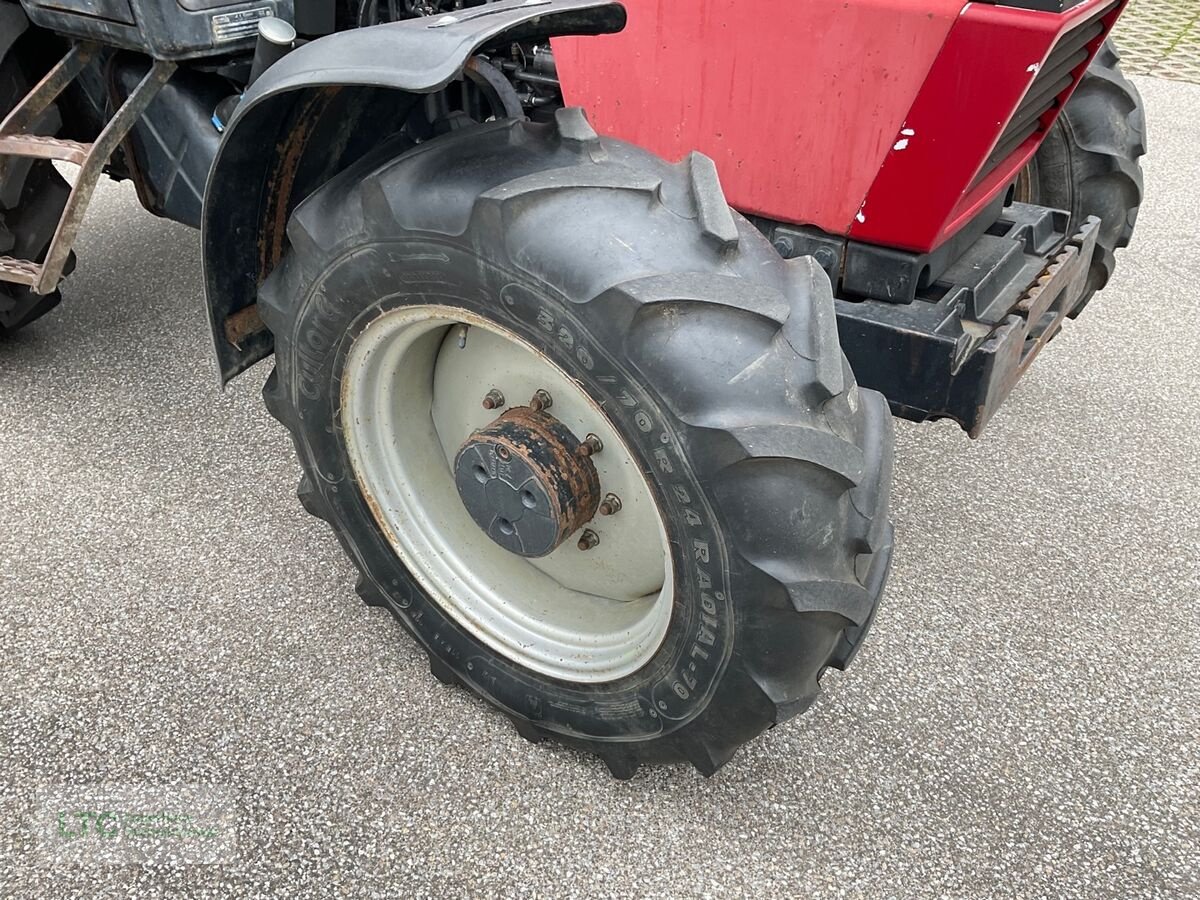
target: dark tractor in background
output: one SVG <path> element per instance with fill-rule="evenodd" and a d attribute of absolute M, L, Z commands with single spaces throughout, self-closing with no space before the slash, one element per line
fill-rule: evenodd
<path fill-rule="evenodd" d="M 892 414 L 918 420 L 952 418 L 977 435 L 1042 347 L 1103 288 L 1131 235 L 1141 197 L 1142 107 L 1107 41 L 1122 0 L 960 0 L 660 3 L 646 0 L 0 0 L 0 332 L 11 333 L 51 312 L 76 261 L 71 246 L 100 175 L 132 181 L 146 210 L 202 229 L 206 298 L 221 378 L 226 381 L 273 354 L 265 404 L 292 434 L 303 470 L 299 499 L 330 525 L 359 570 L 362 599 L 390 609 L 428 652 L 433 673 L 497 705 L 531 741 L 549 738 L 599 754 L 618 777 L 644 764 L 685 760 L 711 775 L 753 736 L 810 706 L 825 668 L 847 666 L 876 613 L 891 557 Z M 70 185 L 55 164 L 78 167 Z"/>

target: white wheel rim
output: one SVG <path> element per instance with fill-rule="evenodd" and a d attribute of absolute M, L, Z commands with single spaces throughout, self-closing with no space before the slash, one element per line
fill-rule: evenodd
<path fill-rule="evenodd" d="M 635 672 L 653 658 L 668 628 L 673 601 L 673 571 L 666 532 L 648 483 L 632 452 L 597 404 L 564 371 L 512 333 L 476 315 L 452 307 L 422 306 L 391 310 L 368 325 L 349 351 L 342 379 L 342 425 L 355 477 L 376 519 L 396 553 L 434 601 L 476 637 L 514 663 L 564 681 L 591 683 L 610 681 Z M 452 466 L 461 444 L 477 429 L 489 424 L 506 408 L 526 405 L 539 388 L 553 397 L 552 414 L 579 438 L 595 433 L 605 448 L 593 458 L 603 493 L 615 493 L 621 500 L 620 512 L 588 522 L 600 543 L 586 552 L 578 549 L 578 532 L 543 559 L 526 559 L 500 547 L 475 523 L 456 492 Z M 494 389 L 505 395 L 504 408 L 488 411 L 482 399 Z M 466 346 L 459 348 L 462 325 L 468 326 Z"/>

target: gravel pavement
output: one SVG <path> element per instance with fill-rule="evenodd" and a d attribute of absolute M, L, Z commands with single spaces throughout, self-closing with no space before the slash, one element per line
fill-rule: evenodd
<path fill-rule="evenodd" d="M 1179 897 L 1200 895 L 1200 561 L 1200 254 L 1200 86 L 1141 78 L 1152 128 L 1147 197 L 1134 252 L 1124 254 L 1115 282 L 1043 355 L 979 443 L 950 426 L 898 426 L 896 569 L 871 639 L 847 674 L 829 672 L 816 709 L 753 742 L 711 781 L 684 767 L 648 770 L 621 784 L 596 759 L 520 739 L 507 721 L 461 690 L 442 686 L 398 624 L 355 598 L 352 571 L 326 526 L 304 514 L 293 496 L 298 470 L 287 436 L 260 408 L 263 366 L 220 393 L 206 348 L 197 235 L 143 213 L 128 186 L 106 185 L 98 195 L 61 308 L 0 348 L 0 561 L 0 896 L 452 896 Z M 208 785 L 236 798 L 237 847 L 216 865 L 68 865 L 46 848 L 38 790 L 102 783 L 150 786 Z"/>

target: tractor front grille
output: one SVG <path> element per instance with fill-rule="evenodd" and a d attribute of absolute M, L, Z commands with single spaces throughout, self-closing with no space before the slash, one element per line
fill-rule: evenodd
<path fill-rule="evenodd" d="M 1104 31 L 1103 17 L 1115 3 L 1062 37 L 1045 60 L 1020 104 L 976 178 L 974 184 L 979 184 L 1030 138 L 1042 130 L 1045 116 L 1064 102 L 1090 55 L 1090 46 Z"/>

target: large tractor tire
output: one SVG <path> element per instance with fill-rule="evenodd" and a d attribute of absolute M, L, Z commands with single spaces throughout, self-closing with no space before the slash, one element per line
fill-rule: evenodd
<path fill-rule="evenodd" d="M 48 249 L 69 194 L 70 187 L 49 161 L 13 159 L 10 163 L 8 174 L 0 183 L 0 255 L 40 262 Z M 57 290 L 45 295 L 36 294 L 24 286 L 0 282 L 0 337 L 18 330 L 44 315 L 60 303 L 61 295 Z M 31 81 L 18 62 L 19 41 L 0 61 L 0 121 L 24 97 Z M 44 115 L 42 133 L 57 132 L 58 112 L 52 108 Z"/>
<path fill-rule="evenodd" d="M 290 251 L 261 288 L 259 308 L 276 341 L 276 366 L 264 390 L 269 411 L 291 431 L 304 473 L 298 494 L 307 509 L 330 524 L 361 573 L 358 591 L 368 603 L 388 608 L 427 650 L 434 676 L 470 689 L 505 712 L 530 740 L 552 739 L 599 754 L 617 777 L 630 777 L 642 763 L 688 761 L 710 776 L 747 740 L 812 704 L 823 670 L 849 663 L 877 606 L 892 553 L 888 508 L 893 432 L 883 397 L 858 388 L 840 349 L 829 280 L 810 259 L 785 262 L 756 230 L 726 206 L 712 161 L 697 154 L 674 167 L 630 145 L 597 137 L 579 110 L 560 110 L 551 125 L 505 120 L 458 131 L 404 152 L 377 151 L 329 183 L 297 208 L 289 224 Z"/>
<path fill-rule="evenodd" d="M 1094 295 L 1107 284 L 1116 266 L 1115 251 L 1130 244 L 1143 195 L 1143 174 L 1139 161 L 1146 151 L 1144 106 L 1137 88 L 1122 74 L 1118 54 L 1111 42 L 1104 43 L 1036 155 L 1018 183 L 1017 199 L 1070 212 L 1072 234 L 1088 216 L 1098 216 L 1102 222 L 1087 282 L 1070 315 L 1077 316 Z"/>

